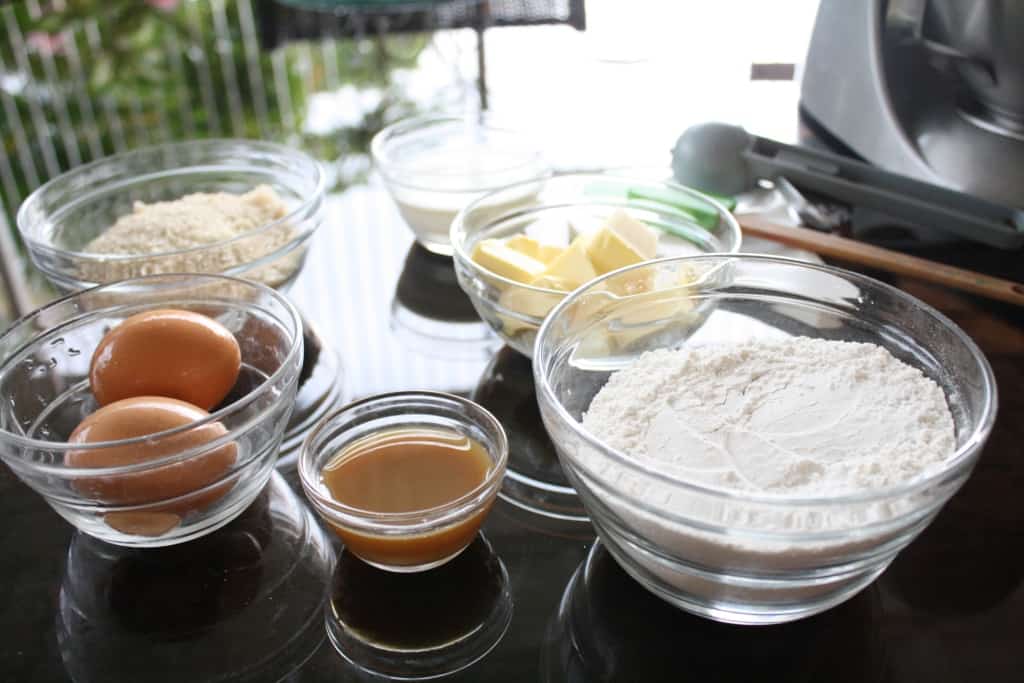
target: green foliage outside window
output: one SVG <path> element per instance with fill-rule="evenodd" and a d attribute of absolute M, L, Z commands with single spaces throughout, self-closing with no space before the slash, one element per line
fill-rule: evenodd
<path fill-rule="evenodd" d="M 393 77 L 398 70 L 413 67 L 430 39 L 426 34 L 379 35 L 287 44 L 268 52 L 257 43 L 252 0 L 66 0 L 61 9 L 44 6 L 39 16 L 32 17 L 25 2 L 12 7 L 23 41 L 0 41 L 0 97 L 10 98 L 0 110 L 0 149 L 12 166 L 21 199 L 34 188 L 25 157 L 30 156 L 40 183 L 50 177 L 54 159 L 60 169 L 126 148 L 160 141 L 208 137 L 255 137 L 297 144 L 326 161 L 366 156 L 371 135 L 384 124 L 413 112 L 413 106 L 402 94 Z M 305 124 L 311 95 L 343 86 L 376 93 L 368 109 L 336 128 L 311 134 Z M 16 206 L 5 196 L 5 208 L 11 224 Z M 361 178 L 340 176 L 341 186 Z"/>

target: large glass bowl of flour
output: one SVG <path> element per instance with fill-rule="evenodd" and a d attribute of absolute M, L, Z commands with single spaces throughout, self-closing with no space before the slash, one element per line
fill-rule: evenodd
<path fill-rule="evenodd" d="M 553 310 L 540 330 L 534 350 L 534 371 L 541 414 L 566 472 L 610 552 L 629 573 L 651 591 L 679 607 L 719 621 L 746 624 L 781 623 L 814 614 L 846 600 L 873 581 L 928 524 L 969 476 L 994 422 L 998 398 L 990 365 L 973 341 L 948 318 L 907 294 L 873 279 L 841 269 L 764 256 L 712 255 L 660 260 L 620 270 L 575 291 Z M 617 297 L 617 279 L 644 280 L 649 286 L 643 294 Z"/>
<path fill-rule="evenodd" d="M 283 291 L 296 279 L 302 267 L 309 241 L 324 219 L 324 195 L 328 184 L 324 166 L 301 150 L 259 140 L 213 139 L 171 143 L 128 150 L 75 168 L 43 184 L 22 203 L 17 216 L 18 227 L 33 263 L 64 294 L 147 274 L 206 273 L 242 277 Z M 188 196 L 192 202 L 182 207 L 179 201 Z"/>

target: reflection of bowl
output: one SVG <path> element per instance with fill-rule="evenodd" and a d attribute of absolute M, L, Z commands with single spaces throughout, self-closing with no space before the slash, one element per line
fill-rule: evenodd
<path fill-rule="evenodd" d="M 428 251 L 419 243 L 413 243 L 409 250 L 396 287 L 395 298 L 403 308 L 422 317 L 442 322 L 455 323 L 480 323 L 480 319 L 468 298 L 460 288 L 454 272 L 452 258 Z"/>
<path fill-rule="evenodd" d="M 627 269 L 575 291 L 551 314 L 539 333 L 534 370 L 542 416 L 564 466 L 608 549 L 638 581 L 662 597 L 686 609 L 724 622 L 773 623 L 804 617 L 845 600 L 872 581 L 929 522 L 968 477 L 994 422 L 997 392 L 989 364 L 973 342 L 947 318 L 904 293 L 866 277 L 833 268 L 768 257 L 721 255 L 664 260 Z M 729 491 L 667 472 L 606 445 L 581 426 L 581 418 L 613 369 L 629 363 L 645 350 L 797 336 L 876 343 L 937 382 L 948 397 L 956 427 L 956 453 L 938 469 L 906 485 L 862 493 L 814 498 Z M 653 292 L 661 297 L 613 297 L 614 279 L 649 276 L 655 281 L 675 281 L 682 271 L 697 277 L 692 285 Z M 688 308 L 708 302 L 708 318 L 699 320 L 670 314 L 679 306 Z M 625 351 L 607 340 L 628 331 L 634 340 Z"/>
<path fill-rule="evenodd" d="M 617 210 L 623 210 L 652 227 L 660 227 L 659 256 L 688 255 L 710 252 L 727 253 L 739 250 L 740 232 L 737 222 L 723 207 L 700 194 L 670 183 L 612 175 L 573 174 L 554 177 L 544 182 L 538 190 L 528 194 L 522 185 L 498 190 L 468 205 L 452 223 L 451 237 L 458 279 L 482 318 L 512 347 L 528 356 L 532 355 L 535 336 L 546 315 L 566 296 L 567 292 L 519 283 L 496 274 L 479 265 L 471 258 L 475 245 L 483 239 L 511 237 L 535 225 L 565 226 L 569 223 L 585 226 L 599 224 Z M 651 196 L 669 196 L 679 204 L 688 204 L 690 211 L 697 211 L 703 219 L 677 206 L 649 200 Z"/>
<path fill-rule="evenodd" d="M 1019 479 L 1006 475 L 1018 467 L 1019 449 L 1001 447 L 994 438 L 984 460 L 961 491 L 950 502 L 936 519 L 894 562 L 878 582 L 881 593 L 888 604 L 899 605 L 898 609 L 909 609 L 918 615 L 930 614 L 937 619 L 986 614 L 1013 600 L 1024 581 L 1024 564 L 1019 561 L 1020 552 Z M 1015 363 L 1009 355 L 1001 359 L 1006 365 Z M 1002 437 L 1015 438 L 1005 430 Z"/>
<path fill-rule="evenodd" d="M 402 120 L 380 131 L 373 139 L 371 149 L 374 161 L 403 218 L 423 246 L 436 253 L 451 254 L 449 231 L 453 217 L 467 204 L 487 192 L 505 186 L 546 177 L 549 170 L 540 153 L 521 133 L 497 125 L 488 117 L 475 121 L 455 116 L 434 115 Z"/>
<path fill-rule="evenodd" d="M 481 321 L 470 301 L 458 285 L 450 257 L 430 252 L 418 243 L 412 243 L 397 284 L 391 308 L 390 325 L 398 340 L 411 351 L 433 358 L 457 361 L 489 357 L 497 342 L 489 327 Z"/>
<path fill-rule="evenodd" d="M 232 522 L 200 540 L 168 548 L 139 550 L 112 546 L 80 533 L 72 541 L 60 594 L 57 633 L 62 658 L 71 677 L 80 683 L 126 681 L 254 681 L 279 680 L 302 665 L 323 640 L 322 614 L 333 558 L 329 541 L 311 514 L 277 475 L 246 510 Z"/>
<path fill-rule="evenodd" d="M 472 398 L 492 412 L 505 427 L 509 441 L 509 460 L 505 479 L 499 496 L 511 504 L 537 514 L 568 521 L 587 522 L 588 518 L 576 493 L 567 480 L 559 462 L 555 448 L 543 426 L 537 401 L 530 359 L 507 346 L 496 353 L 474 389 Z"/>
<path fill-rule="evenodd" d="M 280 471 L 289 473 L 286 477 L 294 474 L 299 452 L 307 434 L 326 414 L 345 401 L 345 379 L 341 359 L 336 351 L 325 344 L 308 320 L 303 319 L 303 357 L 296 395 L 291 416 L 283 437 L 276 466 Z"/>
<path fill-rule="evenodd" d="M 93 288 L 55 301 L 20 320 L 0 337 L 0 456 L 21 479 L 40 494 L 65 519 L 88 534 L 119 545 L 156 546 L 178 543 L 209 533 L 241 513 L 263 487 L 271 473 L 280 440 L 291 411 L 302 355 L 301 319 L 284 295 L 252 282 L 218 276 L 168 275 L 143 278 Z M 87 381 L 90 357 L 107 330 L 137 312 L 170 307 L 193 310 L 215 318 L 234 334 L 241 348 L 242 372 L 223 406 L 199 423 L 131 440 L 70 445 L 65 441 L 75 427 L 98 406 Z M 145 462 L 114 467 L 72 467 L 68 463 L 69 454 L 144 443 L 155 449 L 215 420 L 226 428 L 227 435 L 198 447 Z M 201 467 L 228 442 L 236 444 L 233 463 L 211 474 Z M 139 499 L 131 493 L 150 489 L 152 483 L 161 499 Z M 194 479 L 200 488 L 184 491 L 178 482 Z M 106 493 L 112 485 L 122 492 L 114 501 Z M 181 475 L 205 472 L 199 479 Z"/>
<path fill-rule="evenodd" d="M 712 622 L 681 612 L 647 592 L 619 567 L 602 543 L 597 542 L 570 580 L 546 635 L 541 662 L 542 678 L 544 682 L 583 681 L 598 683 L 617 681 L 642 681 L 646 683 L 701 681 L 734 682 L 762 681 L 766 682 L 825 681 L 832 683 L 868 683 L 882 679 L 885 661 L 878 625 L 878 597 L 871 589 L 843 605 L 811 618 L 767 629 L 753 629 Z"/>
<path fill-rule="evenodd" d="M 205 272 L 245 277 L 280 289 L 290 284 L 300 271 L 308 241 L 323 219 L 322 204 L 327 181 L 319 163 L 299 150 L 262 141 L 225 139 L 182 142 L 143 148 L 117 154 L 71 170 L 46 183 L 24 201 L 16 220 L 33 262 L 53 284 L 65 292 L 83 289 L 95 284 L 160 273 Z M 135 202 L 169 201 L 196 192 L 244 193 L 262 184 L 274 189 L 289 210 L 283 218 L 249 231 L 237 237 L 201 247 L 136 256 L 84 253 L 82 248 L 121 217 L 130 213 Z"/>
<path fill-rule="evenodd" d="M 461 670 L 482 658 L 498 644 L 511 621 L 512 607 L 507 571 L 483 536 L 479 535 L 457 558 L 441 567 L 415 574 L 398 574 L 379 570 L 363 562 L 346 550 L 340 555 L 334 577 L 329 610 L 326 615 L 328 635 L 338 652 L 360 669 L 381 675 L 404 679 L 431 678 Z"/>
<path fill-rule="evenodd" d="M 438 392 L 398 392 L 374 396 L 352 403 L 328 415 L 308 437 L 299 460 L 299 475 L 306 494 L 316 510 L 343 540 L 350 551 L 375 567 L 396 572 L 419 572 L 442 565 L 460 554 L 474 538 L 491 508 L 504 476 L 508 452 L 507 438 L 500 423 L 487 411 L 469 400 Z M 352 507 L 334 499 L 322 477 L 322 471 L 345 447 L 364 437 L 396 428 L 425 428 L 455 431 L 474 440 L 484 448 L 493 463 L 482 484 L 461 497 L 433 508 L 404 512 L 377 512 Z"/>

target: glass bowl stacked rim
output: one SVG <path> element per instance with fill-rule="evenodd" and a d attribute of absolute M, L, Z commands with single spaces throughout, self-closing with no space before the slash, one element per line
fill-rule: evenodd
<path fill-rule="evenodd" d="M 211 138 L 138 147 L 126 152 L 113 154 L 76 167 L 51 179 L 32 192 L 23 202 L 16 215 L 16 222 L 23 239 L 31 248 L 44 253 L 70 255 L 85 263 L 122 263 L 195 253 L 219 249 L 294 222 L 300 217 L 313 211 L 322 203 L 327 187 L 327 175 L 322 164 L 301 150 L 275 143 L 259 140 L 227 138 Z M 38 231 L 53 220 L 32 224 L 28 219 L 28 212 L 55 186 L 74 176 L 88 173 L 104 165 L 166 150 L 230 146 L 248 146 L 256 151 L 263 151 L 306 165 L 315 181 L 315 190 L 284 216 L 233 237 L 213 243 L 181 249 L 140 254 L 107 254 L 60 249 L 47 241 L 40 241 Z M 292 248 L 301 236 L 252 262 L 242 263 L 228 268 L 218 274 L 230 275 L 245 271 L 255 265 L 275 260 Z M 189 170 L 213 170 L 217 166 L 199 165 L 159 170 L 134 177 L 132 183 L 157 178 L 177 175 Z M 58 210 L 58 216 L 90 198 L 86 195 L 70 202 Z"/>
<path fill-rule="evenodd" d="M 25 449 L 28 453 L 33 450 L 65 453 L 72 451 L 93 451 L 112 447 L 140 444 L 156 438 L 163 438 L 188 431 L 218 421 L 246 407 L 278 383 L 282 375 L 287 372 L 302 348 L 302 321 L 298 311 L 286 296 L 267 286 L 248 280 L 215 274 L 156 274 L 100 285 L 76 292 L 54 300 L 17 320 L 0 337 L 0 344 L 19 325 L 68 301 L 86 294 L 127 284 L 144 284 L 172 278 L 193 282 L 204 280 L 258 288 L 269 294 L 286 310 L 294 335 L 286 355 L 276 370 L 251 392 L 201 419 L 179 427 L 143 436 L 120 440 L 73 444 L 67 442 L 42 440 L 16 434 L 0 427 L 0 441 L 7 441 Z M 163 467 L 201 455 L 230 442 L 262 418 L 258 415 L 216 439 L 164 457 L 128 465 L 97 467 L 73 467 L 24 461 L 31 470 L 63 477 L 89 477 L 135 473 Z M 10 365 L 29 345 L 24 345 L 0 364 L 0 374 L 4 373 Z M 39 334 L 50 334 L 52 329 Z"/>
<path fill-rule="evenodd" d="M 954 472 L 969 465 L 986 439 L 995 421 L 998 396 L 994 375 L 990 365 L 980 349 L 966 333 L 950 319 L 934 308 L 897 288 L 872 278 L 836 267 L 811 263 L 785 257 L 747 254 L 706 254 L 708 255 L 662 258 L 623 268 L 593 280 L 566 296 L 547 316 L 538 333 L 534 349 L 534 375 L 539 397 L 552 406 L 559 419 L 590 447 L 596 449 L 623 467 L 685 491 L 722 500 L 798 507 L 877 502 L 927 489 Z M 624 452 L 608 445 L 592 434 L 573 418 L 557 398 L 543 369 L 550 363 L 550 355 L 544 343 L 549 331 L 564 310 L 573 304 L 577 298 L 593 291 L 594 286 L 606 280 L 637 269 L 671 263 L 691 263 L 725 261 L 733 259 L 752 260 L 823 272 L 877 288 L 904 301 L 912 302 L 922 311 L 953 331 L 955 335 L 968 349 L 979 366 L 984 387 L 985 401 L 980 418 L 971 433 L 937 472 L 918 480 L 867 493 L 845 494 L 837 496 L 787 497 L 767 494 L 733 492 L 696 483 L 667 473 L 630 457 Z M 835 536 L 833 531 L 811 532 L 800 530 L 787 532 L 743 531 L 745 535 L 779 538 L 823 539 Z M 713 527 L 712 531 L 729 531 L 724 527 Z M 871 529 L 873 523 L 858 528 Z"/>
<path fill-rule="evenodd" d="M 554 174 L 551 179 L 557 181 L 563 178 L 600 181 L 612 180 L 640 184 L 661 184 L 705 202 L 714 207 L 734 238 L 729 254 L 736 254 L 741 247 L 741 229 L 737 220 L 722 204 L 713 198 L 671 181 L 653 181 L 649 178 L 639 178 L 628 175 L 592 173 Z M 566 291 L 535 286 L 510 279 L 494 272 L 477 263 L 466 249 L 465 217 L 491 199 L 493 195 L 489 194 L 472 201 L 455 216 L 450 232 L 450 240 L 456 254 L 474 270 L 479 271 L 503 285 L 545 294 L 568 295 Z M 511 220 L 534 212 L 564 209 L 571 209 L 582 204 L 626 208 L 637 205 L 628 199 L 617 199 L 593 197 L 584 202 L 572 201 L 530 206 L 503 214 L 496 220 Z M 528 181 L 494 189 L 498 192 L 508 191 L 520 185 L 529 185 L 537 181 Z M 654 259 L 636 265 L 649 265 L 659 259 Z M 609 273 L 597 279 L 602 279 L 615 273 Z M 591 280 L 583 287 L 588 287 L 595 281 Z M 664 210 L 672 210 L 671 206 L 665 205 Z"/>
<path fill-rule="evenodd" d="M 507 187 L 509 183 L 484 184 L 438 188 L 407 181 L 396 176 L 393 171 L 401 166 L 388 153 L 389 145 L 398 137 L 425 127 L 441 125 L 466 124 L 467 118 L 453 114 L 425 114 L 396 121 L 374 135 L 370 143 L 371 156 L 377 169 L 387 182 L 408 189 L 439 194 L 489 193 Z M 533 182 L 553 175 L 537 145 L 530 145 L 533 152 L 520 161 L 496 168 L 496 172 L 506 172 L 536 164 L 543 169 L 527 182 Z M 488 131 L 525 139 L 525 133 L 494 119 L 490 114 L 483 113 L 480 118 L 481 127 Z M 457 177 L 467 175 L 461 171 L 448 172 L 443 169 L 430 171 L 432 176 Z"/>
<path fill-rule="evenodd" d="M 457 518 L 467 504 L 475 501 L 503 477 L 508 456 L 507 434 L 500 422 L 490 411 L 470 400 L 450 393 L 422 390 L 410 390 L 376 394 L 351 402 L 332 411 L 307 435 L 299 458 L 298 471 L 302 486 L 316 507 L 325 508 L 344 516 L 343 522 L 368 523 L 385 527 L 389 524 L 402 526 L 390 529 L 391 533 L 414 534 L 422 532 L 421 527 L 429 528 L 443 526 Z M 404 512 L 377 512 L 349 506 L 321 493 L 319 489 L 319 473 L 313 469 L 312 445 L 319 435 L 331 428 L 332 421 L 340 415 L 351 410 L 377 401 L 416 397 L 445 400 L 464 406 L 469 406 L 480 413 L 483 418 L 498 436 L 496 446 L 498 455 L 483 482 L 470 491 L 453 500 L 433 507 Z M 417 413 L 407 413 L 408 418 L 414 419 Z M 388 533 L 375 525 L 375 530 L 381 533 Z"/>

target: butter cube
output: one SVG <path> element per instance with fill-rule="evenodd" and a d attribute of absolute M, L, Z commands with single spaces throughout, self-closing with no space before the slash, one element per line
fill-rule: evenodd
<path fill-rule="evenodd" d="M 631 296 L 641 294 L 650 291 L 654 288 L 653 283 L 653 273 L 648 269 L 638 269 L 620 275 L 615 277 L 607 283 L 608 290 L 620 296 Z"/>
<path fill-rule="evenodd" d="M 502 292 L 499 296 L 498 305 L 502 309 L 498 314 L 506 334 L 511 336 L 522 330 L 536 330 L 536 323 L 525 320 L 521 316 L 531 316 L 543 319 L 557 305 L 564 295 L 544 292 L 539 292 L 517 288 L 511 288 Z"/>
<path fill-rule="evenodd" d="M 531 283 L 533 286 L 567 292 L 576 289 L 574 283 L 558 276 L 547 275 L 543 275 Z"/>
<path fill-rule="evenodd" d="M 509 238 L 505 242 L 505 246 L 530 256 L 536 258 L 539 251 L 540 242 L 524 234 L 516 234 Z"/>
<path fill-rule="evenodd" d="M 472 258 L 479 265 L 498 275 L 520 283 L 528 284 L 545 272 L 545 264 L 541 261 L 509 247 L 499 240 L 493 239 L 486 239 L 477 244 L 473 252 Z"/>
<path fill-rule="evenodd" d="M 580 237 L 575 240 L 536 277 L 533 282 L 559 282 L 562 286 L 557 288 L 571 290 L 595 278 L 598 274 L 590 260 L 586 246 L 587 242 L 586 237 Z M 537 284 L 537 286 L 550 286 L 546 284 Z"/>
<path fill-rule="evenodd" d="M 636 264 L 646 260 L 644 256 L 619 234 L 606 225 L 599 230 L 584 237 L 586 241 L 586 253 L 598 272 L 602 274 L 627 266 Z"/>
<path fill-rule="evenodd" d="M 551 263 L 565 251 L 565 248 L 552 245 L 540 244 L 537 258 L 547 264 Z"/>
<path fill-rule="evenodd" d="M 505 244 L 508 247 L 541 261 L 546 264 L 550 263 L 565 250 L 561 247 L 545 244 L 524 234 L 518 234 L 508 239 Z"/>
<path fill-rule="evenodd" d="M 667 326 L 690 325 L 696 320 L 694 303 L 684 296 L 691 292 L 691 285 L 698 276 L 689 268 L 683 267 L 656 288 L 653 280 L 648 280 L 647 285 L 649 289 L 623 295 L 617 311 L 617 323 L 609 333 L 609 340 L 612 346 L 619 349 L 624 349 L 639 339 L 662 330 Z"/>
<path fill-rule="evenodd" d="M 645 260 L 656 258 L 658 245 L 658 232 L 622 209 L 618 209 L 607 218 L 605 226 L 620 236 Z"/>

